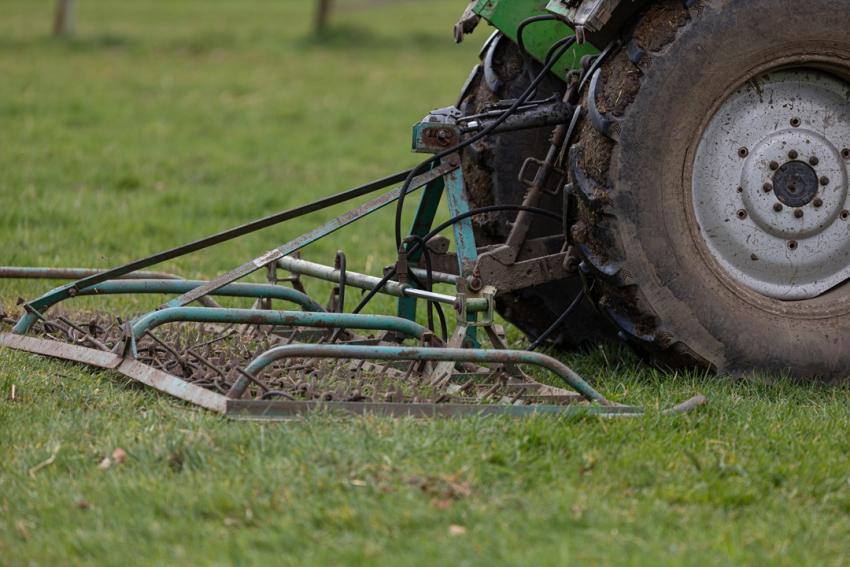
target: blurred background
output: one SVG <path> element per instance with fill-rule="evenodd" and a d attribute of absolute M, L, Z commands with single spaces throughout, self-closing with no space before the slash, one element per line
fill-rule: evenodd
<path fill-rule="evenodd" d="M 4 244 L 0 265 L 108 267 L 397 171 L 418 161 L 410 151 L 410 127 L 431 109 L 454 103 L 488 33 L 485 26 L 460 46 L 453 42 L 452 27 L 467 4 L 461 0 L 136 0 L 4 0 L 0 31 L 0 236 Z M 333 209 L 160 267 L 188 277 L 210 277 L 256 256 L 343 210 Z M 352 269 L 375 272 L 392 258 L 391 211 L 384 211 L 369 222 L 307 250 L 307 258 L 330 263 L 337 248 L 348 250 Z M 44 292 L 44 282 L 0 283 L 0 294 L 6 302 Z"/>

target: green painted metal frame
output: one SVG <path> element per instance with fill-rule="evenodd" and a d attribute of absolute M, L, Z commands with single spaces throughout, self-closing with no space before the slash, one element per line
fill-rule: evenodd
<path fill-rule="evenodd" d="M 175 294 L 184 293 L 203 285 L 206 281 L 180 280 L 113 280 L 82 289 L 76 296 L 90 296 L 126 294 Z M 293 289 L 270 284 L 236 283 L 220 288 L 211 294 L 216 296 L 275 299 L 293 302 L 306 311 L 322 312 L 326 310 L 309 296 Z M 13 328 L 13 332 L 25 335 L 39 318 L 32 308 L 26 312 Z M 53 289 L 37 300 L 41 307 L 40 314 L 57 304 L 70 298 L 55 294 Z"/>
<path fill-rule="evenodd" d="M 521 22 L 529 17 L 548 14 L 547 10 L 548 0 L 479 0 L 472 10 L 513 41 L 517 42 L 517 29 Z M 557 41 L 573 33 L 565 23 L 556 21 L 534 23 L 526 28 L 523 37 L 527 51 L 539 61 L 543 61 L 550 47 Z M 573 46 L 553 68 L 553 73 L 562 79 L 570 69 L 579 69 L 582 56 L 597 54 L 599 50 L 588 44 Z"/>

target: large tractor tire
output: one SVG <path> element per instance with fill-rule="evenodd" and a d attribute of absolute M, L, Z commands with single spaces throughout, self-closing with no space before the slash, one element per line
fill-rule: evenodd
<path fill-rule="evenodd" d="M 571 178 L 580 198 L 579 221 L 571 230 L 594 280 L 593 298 L 637 347 L 665 366 L 699 365 L 734 374 L 763 371 L 808 379 L 840 380 L 850 374 L 850 196 L 847 189 L 850 142 L 850 11 L 846 2 L 815 0 L 801 2 L 704 0 L 662 0 L 649 5 L 591 82 L 585 103 L 587 114 L 571 152 Z"/>
<path fill-rule="evenodd" d="M 528 188 L 518 180 L 518 173 L 527 157 L 542 159 L 548 151 L 551 127 L 494 135 L 463 151 L 463 170 L 472 207 L 480 207 L 497 204 L 521 204 Z M 476 114 L 497 101 L 518 98 L 541 68 L 538 64 L 523 54 L 513 42 L 497 37 L 492 39 L 482 56 L 482 64 L 472 76 L 459 106 L 465 115 Z M 497 300 L 497 311 L 533 340 L 537 338 L 553 324 L 583 289 L 582 279 L 576 276 L 565 280 L 552 282 L 500 296 Z M 566 323 L 548 341 L 555 346 L 568 349 L 616 336 L 613 326 L 595 308 L 589 299 L 584 299 Z M 516 213 L 495 213 L 475 218 L 474 230 L 478 245 L 504 244 Z M 535 98 L 541 99 L 563 94 L 564 83 L 553 76 L 544 80 L 537 90 Z M 563 225 L 546 219 L 535 223 L 529 238 L 563 234 Z M 555 211 L 561 211 L 563 198 L 559 195 L 546 195 L 539 206 Z"/>

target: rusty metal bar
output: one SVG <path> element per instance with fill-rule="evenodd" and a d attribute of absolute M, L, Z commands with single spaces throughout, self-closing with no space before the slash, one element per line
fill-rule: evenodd
<path fill-rule="evenodd" d="M 78 296 L 106 295 L 135 293 L 142 294 L 166 294 L 183 293 L 203 285 L 205 281 L 177 280 L 112 280 L 79 291 Z M 323 312 L 324 308 L 306 294 L 290 288 L 269 284 L 238 283 L 228 285 L 216 291 L 214 295 L 236 297 L 266 298 L 283 300 L 293 302 L 308 311 Z M 36 311 L 27 311 L 13 328 L 14 333 L 26 334 L 38 318 Z M 68 298 L 55 294 L 51 291 L 37 300 L 42 306 L 42 311 L 45 311 L 57 303 Z M 214 309 L 222 309 L 216 303 Z"/>
<path fill-rule="evenodd" d="M 202 286 L 182 295 L 166 304 L 170 307 L 179 307 L 184 306 L 210 293 L 216 289 L 233 282 L 262 268 L 334 232 L 383 208 L 399 199 L 401 187 L 388 192 L 337 217 L 283 245 L 268 252 L 224 274 Z M 459 159 L 449 160 L 412 180 L 409 192 L 459 168 L 460 164 Z"/>
<path fill-rule="evenodd" d="M 607 406 L 614 405 L 593 388 L 580 376 L 564 364 L 551 357 L 535 352 L 512 350 L 498 350 L 443 348 L 342 345 L 321 345 L 291 344 L 270 349 L 253 360 L 244 370 L 255 377 L 267 366 L 278 360 L 295 357 L 343 359 L 405 361 L 466 362 L 478 363 L 529 364 L 547 369 L 588 400 Z"/>

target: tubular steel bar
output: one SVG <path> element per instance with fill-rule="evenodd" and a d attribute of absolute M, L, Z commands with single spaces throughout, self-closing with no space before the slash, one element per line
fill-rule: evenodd
<path fill-rule="evenodd" d="M 220 309 L 196 307 L 176 307 L 154 311 L 140 317 L 132 323 L 132 332 L 134 339 L 139 339 L 150 329 L 170 322 L 199 322 L 233 324 L 252 324 L 282 326 L 328 328 L 344 327 L 357 329 L 393 331 L 421 341 L 429 330 L 413 321 L 391 316 L 317 312 L 274 311 L 251 309 Z"/>
<path fill-rule="evenodd" d="M 329 266 L 291 257 L 284 257 L 277 261 L 278 266 L 292 273 L 309 276 L 335 283 L 339 281 L 340 271 Z M 426 291 L 408 285 L 393 281 L 388 281 L 382 290 L 385 294 L 397 297 L 413 297 L 451 305 L 458 301 L 455 296 Z M 346 285 L 366 290 L 374 289 L 381 282 L 381 278 L 346 270 Z M 475 301 L 473 298 L 469 303 L 467 310 L 476 311 L 486 311 L 488 306 L 486 300 Z M 456 283 L 458 277 L 446 274 L 445 275 L 453 279 L 451 283 Z"/>
<path fill-rule="evenodd" d="M 400 361 L 422 361 L 521 364 L 529 364 L 547 369 L 588 400 L 597 402 L 605 406 L 614 405 L 592 387 L 576 373 L 560 362 L 546 355 L 529 351 L 412 347 L 367 346 L 353 345 L 317 345 L 292 344 L 273 348 L 258 356 L 245 368 L 245 372 L 255 377 L 267 366 L 278 360 L 292 357 Z"/>
<path fill-rule="evenodd" d="M 29 279 L 58 280 L 76 280 L 105 273 L 108 270 L 88 268 L 50 268 L 36 267 L 2 266 L 0 270 L 0 279 Z M 167 272 L 149 271 L 139 271 L 123 275 L 119 279 L 183 280 L 184 278 Z M 205 297 L 200 303 L 207 307 L 221 307 L 209 297 Z"/>
<path fill-rule="evenodd" d="M 231 283 L 270 264 L 283 257 L 293 253 L 310 244 L 400 199 L 401 188 L 397 188 L 355 208 L 277 248 L 273 249 L 258 257 L 226 273 L 198 288 L 168 302 L 168 307 L 180 307 L 188 304 L 224 285 Z M 429 183 L 435 179 L 448 174 L 460 167 L 459 159 L 449 160 L 433 169 L 414 178 L 411 183 L 409 192 Z"/>
<path fill-rule="evenodd" d="M 0 266 L 0 279 L 40 279 L 75 280 L 104 273 L 106 270 L 83 268 L 50 268 L 34 267 Z M 141 271 L 127 274 L 117 279 L 183 280 L 180 276 L 164 272 L 146 271 Z"/>
<path fill-rule="evenodd" d="M 137 293 L 142 294 L 170 294 L 183 293 L 203 285 L 205 281 L 179 280 L 112 280 L 80 290 L 78 296 L 108 295 Z M 306 311 L 323 312 L 324 308 L 307 295 L 293 289 L 271 284 L 238 283 L 228 285 L 216 291 L 215 295 L 222 296 L 278 299 L 292 302 L 300 306 Z M 19 334 L 26 334 L 39 317 L 31 311 L 26 311 L 12 331 Z M 56 299 L 51 303 L 43 303 L 42 312 L 61 301 L 61 297 L 48 292 L 44 297 Z"/>

